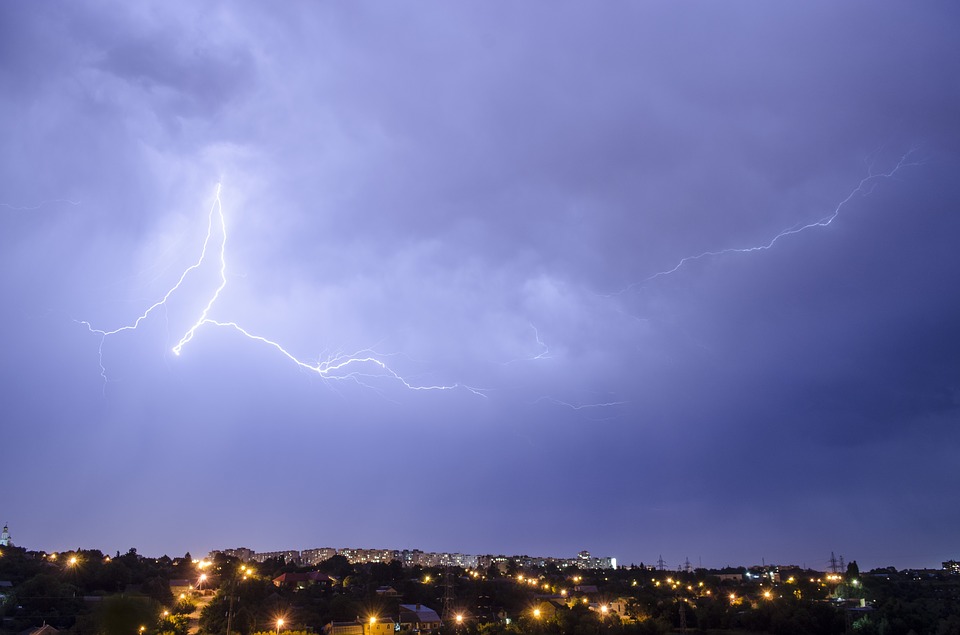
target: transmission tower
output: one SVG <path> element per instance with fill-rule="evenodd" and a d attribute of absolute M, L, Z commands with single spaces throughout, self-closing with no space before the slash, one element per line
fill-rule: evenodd
<path fill-rule="evenodd" d="M 448 565 L 444 572 L 444 592 L 442 604 L 442 616 L 441 618 L 443 622 L 451 622 L 454 618 L 454 598 L 452 574 Z"/>

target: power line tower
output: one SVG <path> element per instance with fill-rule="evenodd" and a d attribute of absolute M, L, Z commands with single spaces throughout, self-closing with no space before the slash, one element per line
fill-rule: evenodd
<path fill-rule="evenodd" d="M 658 569 L 661 572 L 665 570 L 666 564 L 661 555 L 658 559 L 657 563 Z"/>
<path fill-rule="evenodd" d="M 830 569 L 832 573 L 836 574 L 838 571 L 838 561 L 833 551 L 831 554 L 829 561 Z"/>
<path fill-rule="evenodd" d="M 442 603 L 442 621 L 448 623 L 454 620 L 454 605 L 455 601 L 453 589 L 453 580 L 451 571 L 448 565 L 444 572 L 444 593 Z"/>

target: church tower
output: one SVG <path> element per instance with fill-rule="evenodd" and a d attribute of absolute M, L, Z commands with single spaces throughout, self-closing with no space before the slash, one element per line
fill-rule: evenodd
<path fill-rule="evenodd" d="M 7 524 L 5 524 L 3 528 L 2 533 L 0 533 L 0 546 L 10 546 L 10 536 Z"/>

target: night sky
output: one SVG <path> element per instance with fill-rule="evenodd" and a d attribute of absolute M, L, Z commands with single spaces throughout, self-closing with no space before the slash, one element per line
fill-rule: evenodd
<path fill-rule="evenodd" d="M 0 515 L 18 545 L 51 551 L 79 547 L 176 555 L 244 545 L 259 551 L 353 546 L 572 557 L 581 548 L 626 563 L 795 564 L 824 569 L 832 551 L 864 566 L 930 567 L 960 555 L 960 177 L 960 12 L 954 3 L 795 2 L 476 2 L 455 3 L 311 2 L 3 3 L 0 7 L 0 423 Z M 172 350 L 197 325 L 178 357 Z"/>

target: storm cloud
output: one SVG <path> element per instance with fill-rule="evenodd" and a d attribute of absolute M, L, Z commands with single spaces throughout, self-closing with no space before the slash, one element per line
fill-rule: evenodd
<path fill-rule="evenodd" d="M 2 420 L 0 515 L 19 545 L 48 550 L 80 546 L 171 555 L 244 545 L 258 550 L 350 546 L 569 556 L 583 549 L 629 562 L 790 563 L 824 567 L 831 550 L 868 566 L 928 566 L 956 556 L 960 382 L 960 236 L 958 11 L 949 3 L 881 6 L 866 2 L 761 4 L 471 2 L 427 8 L 410 4 L 100 3 L 0 7 L 0 251 Z M 135 322 L 199 257 L 218 185 L 226 226 L 225 285 L 208 316 L 270 339 L 307 364 L 364 349 L 413 386 L 449 386 L 450 390 L 417 391 L 369 364 L 357 381 L 324 378 L 233 329 L 204 324 L 178 357 L 171 351 L 220 285 L 216 225 L 208 257 L 139 327 L 102 338 L 81 323 L 107 332 Z"/>

